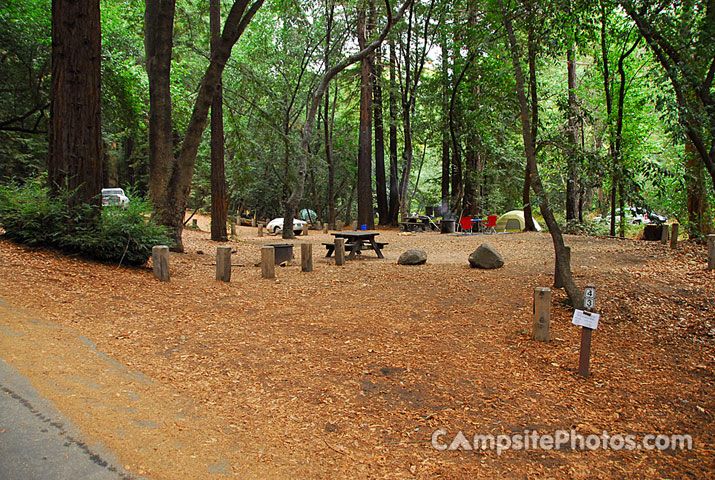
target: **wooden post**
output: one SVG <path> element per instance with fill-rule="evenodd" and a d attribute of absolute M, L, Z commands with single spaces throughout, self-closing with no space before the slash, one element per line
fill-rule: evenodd
<path fill-rule="evenodd" d="M 670 245 L 671 249 L 675 249 L 677 248 L 678 240 L 678 236 L 679 224 L 677 223 L 673 223 L 672 226 L 671 236 L 670 241 Z"/>
<path fill-rule="evenodd" d="M 336 238 L 334 242 L 335 246 L 335 265 L 345 265 L 345 238 Z"/>
<path fill-rule="evenodd" d="M 227 282 L 230 282 L 231 276 L 231 254 L 232 248 L 229 246 L 218 246 L 216 253 L 216 280 Z"/>
<path fill-rule="evenodd" d="M 236 238 L 236 220 L 235 218 L 231 218 L 230 225 L 230 236 L 232 240 L 235 240 Z"/>
<path fill-rule="evenodd" d="M 257 220 L 255 215 L 254 215 L 251 220 L 251 223 L 253 227 L 256 227 L 257 225 Z"/>
<path fill-rule="evenodd" d="M 309 225 L 307 224 L 303 226 L 302 233 L 304 236 L 308 236 L 309 234 Z"/>
<path fill-rule="evenodd" d="M 259 225 L 258 228 L 258 237 L 263 237 L 264 231 L 264 227 L 263 225 Z"/>
<path fill-rule="evenodd" d="M 554 288 L 564 288 L 564 283 L 562 279 L 558 268 L 558 264 L 555 257 L 554 285 Z M 565 248 L 565 260 L 568 265 L 570 265 L 571 257 L 571 248 L 567 246 Z"/>
<path fill-rule="evenodd" d="M 301 246 L 301 270 L 304 272 L 312 272 L 313 268 L 312 248 L 312 244 L 308 243 L 302 243 Z"/>
<path fill-rule="evenodd" d="M 323 234 L 328 234 L 328 223 L 326 222 L 323 226 Z"/>
<path fill-rule="evenodd" d="M 580 376 L 587 378 L 590 374 L 590 353 L 593 329 L 586 327 L 582 327 L 581 336 L 579 358 L 579 367 L 578 372 Z M 590 284 L 585 287 L 584 294 L 584 311 L 592 311 L 595 307 L 595 286 Z M 589 302 L 592 307 L 589 308 Z M 588 301 L 589 297 L 592 301 Z"/>
<path fill-rule="evenodd" d="M 662 226 L 661 224 L 662 229 L 661 234 L 661 242 L 663 245 L 667 245 L 669 240 L 669 228 L 667 224 L 663 224 Z"/>
<path fill-rule="evenodd" d="M 169 246 L 160 245 L 158 246 L 153 246 L 152 250 L 153 272 L 154 276 L 161 281 L 169 281 L 170 277 L 169 268 Z"/>
<path fill-rule="evenodd" d="M 353 221 L 351 225 L 352 226 L 352 230 L 357 231 L 358 227 L 358 223 L 357 221 Z"/>
<path fill-rule="evenodd" d="M 271 246 L 262 246 L 261 249 L 261 266 L 262 278 L 267 279 L 275 279 L 275 248 Z"/>
<path fill-rule="evenodd" d="M 708 270 L 715 270 L 715 234 L 711 234 L 707 236 L 708 254 Z"/>
<path fill-rule="evenodd" d="M 587 327 L 582 327 L 579 358 L 579 369 L 578 371 L 579 375 L 585 378 L 590 375 L 590 355 L 592 336 L 593 330 Z"/>
<path fill-rule="evenodd" d="M 551 297 L 551 289 L 544 287 L 536 287 L 534 290 L 533 317 L 532 338 L 538 341 L 547 342 L 550 340 L 550 319 Z"/>

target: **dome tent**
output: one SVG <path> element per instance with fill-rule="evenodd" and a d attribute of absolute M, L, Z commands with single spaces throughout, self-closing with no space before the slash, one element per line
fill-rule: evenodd
<path fill-rule="evenodd" d="M 523 231 L 525 227 L 525 221 L 524 212 L 521 210 L 511 210 L 497 219 L 495 230 L 498 232 L 512 232 Z M 537 232 L 543 230 L 537 220 L 532 217 Z"/>

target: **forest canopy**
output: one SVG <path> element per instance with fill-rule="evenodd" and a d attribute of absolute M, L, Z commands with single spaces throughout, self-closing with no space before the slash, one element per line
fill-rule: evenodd
<path fill-rule="evenodd" d="M 536 208 L 546 199 L 561 226 L 590 226 L 595 216 L 606 219 L 602 233 L 625 235 L 626 224 L 615 222 L 617 213 L 633 206 L 677 219 L 695 239 L 711 230 L 715 192 L 715 7 L 712 2 L 486 0 L 482 1 L 410 0 L 405 2 L 349 1 L 97 1 L 101 26 L 101 84 L 97 84 L 102 129 L 92 173 L 104 187 L 122 187 L 152 201 L 155 221 L 167 227 L 179 244 L 185 209 L 214 212 L 216 240 L 225 237 L 226 215 L 249 210 L 260 218 L 291 217 L 304 207 L 316 211 L 321 222 L 393 225 L 409 213 L 433 209 L 458 217 Z M 0 11 L 0 183 L 21 185 L 53 172 L 51 141 L 53 128 L 53 72 L 62 57 L 53 55 L 53 3 L 48 0 L 3 0 Z M 531 181 L 537 178 L 544 190 L 538 193 Z M 55 16 L 67 12 L 56 5 Z"/>

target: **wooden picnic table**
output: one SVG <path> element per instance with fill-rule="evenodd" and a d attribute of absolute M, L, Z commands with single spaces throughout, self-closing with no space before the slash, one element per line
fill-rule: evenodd
<path fill-rule="evenodd" d="M 337 238 L 344 238 L 346 241 L 346 248 L 349 252 L 347 259 L 353 259 L 355 255 L 360 254 L 363 249 L 367 247 L 375 252 L 378 258 L 383 259 L 382 249 L 387 243 L 377 242 L 375 238 L 380 233 L 372 231 L 345 231 L 331 234 Z M 326 257 L 330 257 L 334 251 L 335 244 L 325 243 L 327 250 Z"/>

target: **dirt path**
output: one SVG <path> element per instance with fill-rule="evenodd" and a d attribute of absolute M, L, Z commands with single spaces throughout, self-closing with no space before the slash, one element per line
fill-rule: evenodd
<path fill-rule="evenodd" d="M 568 310 L 556 304 L 553 315 L 554 342 L 544 345 L 529 340 L 532 288 L 550 284 L 552 269 L 550 237 L 537 234 L 499 235 L 488 238 L 503 254 L 507 265 L 498 271 L 469 270 L 465 257 L 486 238 L 381 232 L 380 241 L 389 241 L 384 262 L 367 257 L 339 268 L 323 260 L 321 242 L 333 238 L 312 232 L 301 240 L 315 242 L 316 271 L 303 275 L 296 266 L 279 269 L 277 282 L 260 280 L 257 245 L 277 239 L 255 237 L 255 229 L 240 228 L 232 284 L 213 281 L 213 248 L 205 232 L 186 232 L 187 255 L 172 255 L 172 282 L 157 284 L 147 269 L 126 270 L 24 249 L 0 240 L 0 295 L 13 305 L 27 307 L 49 323 L 38 324 L 0 314 L 2 356 L 22 372 L 88 435 L 104 442 L 122 458 L 128 470 L 155 478 L 207 478 L 210 473 L 268 478 L 429 478 L 479 478 L 545 476 L 560 478 L 663 477 L 703 476 L 712 469 L 714 358 L 715 276 L 703 271 L 703 252 L 687 250 L 675 256 L 661 245 L 569 237 L 577 281 L 597 283 L 604 320 L 594 337 L 593 378 L 577 378 L 578 330 L 570 325 Z M 689 452 L 575 452 L 569 451 L 439 452 L 430 445 L 431 433 L 440 427 L 467 435 L 576 428 L 581 433 L 692 433 L 696 448 Z M 405 248 L 425 248 L 429 264 L 419 267 L 398 267 L 394 261 Z M 112 362 L 95 352 L 105 352 L 126 368 Z M 88 337 L 97 349 L 79 339 Z"/>

